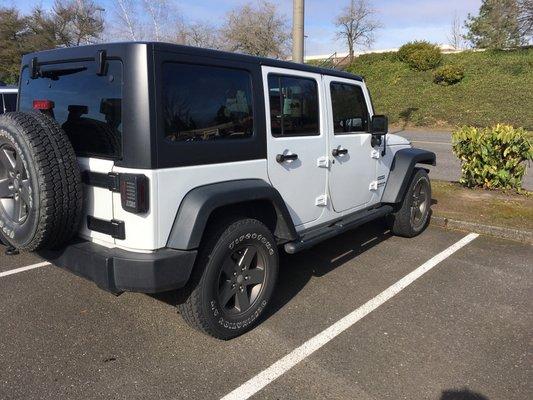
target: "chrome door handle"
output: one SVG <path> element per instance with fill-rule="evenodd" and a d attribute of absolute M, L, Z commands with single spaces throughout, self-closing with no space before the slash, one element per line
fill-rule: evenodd
<path fill-rule="evenodd" d="M 277 154 L 276 156 L 276 160 L 278 163 L 282 163 L 289 160 L 294 160 L 298 159 L 298 155 L 296 154 Z"/>
<path fill-rule="evenodd" d="M 348 153 L 348 149 L 347 149 L 340 147 L 332 150 L 332 154 L 335 158 L 336 157 L 340 155 L 344 155 Z"/>

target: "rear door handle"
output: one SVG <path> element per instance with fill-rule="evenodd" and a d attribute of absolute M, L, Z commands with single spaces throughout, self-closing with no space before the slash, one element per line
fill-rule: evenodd
<path fill-rule="evenodd" d="M 340 147 L 332 150 L 332 154 L 335 158 L 336 157 L 340 155 L 344 155 L 348 153 L 348 149 L 347 149 Z"/>
<path fill-rule="evenodd" d="M 296 154 L 277 154 L 276 156 L 276 160 L 278 163 L 282 163 L 289 160 L 294 160 L 298 159 L 298 155 Z"/>

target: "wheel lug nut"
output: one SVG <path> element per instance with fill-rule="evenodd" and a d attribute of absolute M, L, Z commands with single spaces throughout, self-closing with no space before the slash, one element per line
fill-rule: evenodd
<path fill-rule="evenodd" d="M 233 276 L 236 276 L 238 274 L 235 272 L 233 272 Z"/>
<path fill-rule="evenodd" d="M 245 276 L 245 280 L 249 280 L 249 276 Z"/>

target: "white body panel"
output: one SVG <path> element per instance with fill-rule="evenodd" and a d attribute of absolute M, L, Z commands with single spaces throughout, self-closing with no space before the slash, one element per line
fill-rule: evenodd
<path fill-rule="evenodd" d="M 384 158 L 378 148 L 379 157 L 372 159 L 371 135 L 365 132 L 334 136 L 329 83 L 334 80 L 362 86 L 370 118 L 373 114 L 368 92 L 364 83 L 342 78 L 334 78 L 311 73 L 268 67 L 263 67 L 263 77 L 265 93 L 267 149 L 268 159 L 150 170 L 115 167 L 113 161 L 82 157 L 78 159 L 81 170 L 89 170 L 106 174 L 110 172 L 137 174 L 143 174 L 149 179 L 149 211 L 143 214 L 136 214 L 123 210 L 119 193 L 114 193 L 107 189 L 89 186 L 84 186 L 84 217 L 80 235 L 84 238 L 109 247 L 119 247 L 130 251 L 149 252 L 165 247 L 182 199 L 194 188 L 214 183 L 242 179 L 261 179 L 268 182 L 279 191 L 286 204 L 297 230 L 301 231 L 319 224 L 336 220 L 345 215 L 379 202 L 383 192 L 395 151 L 411 146 L 408 141 L 396 135 L 388 136 L 387 151 Z M 268 76 L 270 72 L 286 75 L 300 76 L 316 80 L 319 92 L 320 116 L 320 136 L 276 137 L 271 135 L 269 98 L 268 93 Z M 108 235 L 88 230 L 85 223 L 87 214 L 101 219 L 125 221 L 126 240 L 114 239 Z M 298 160 L 281 163 L 276 161 L 276 154 L 298 153 Z M 348 157 L 332 157 L 331 150 L 339 146 L 349 149 Z M 371 181 L 379 182 L 376 190 L 369 190 Z"/>
<path fill-rule="evenodd" d="M 360 87 L 364 93 L 367 111 L 372 109 L 370 102 L 363 83 L 358 81 L 335 77 L 324 76 L 323 81 L 326 94 L 326 103 L 328 114 L 328 132 L 330 145 L 328 153 L 332 159 L 329 181 L 329 189 L 333 208 L 336 212 L 355 211 L 369 206 L 377 201 L 374 190 L 369 189 L 371 183 L 376 180 L 377 159 L 372 157 L 371 134 L 367 132 L 359 132 L 334 135 L 332 102 L 330 91 L 330 85 L 333 81 Z M 342 155 L 340 154 L 336 157 L 331 156 L 333 149 L 346 149 L 349 153 Z"/>
<path fill-rule="evenodd" d="M 135 214 L 122 210 L 119 193 L 113 193 L 114 199 L 114 218 L 125 222 L 126 240 L 115 240 L 117 247 L 133 251 L 146 251 L 165 247 L 180 204 L 184 196 L 191 190 L 197 187 L 213 183 L 242 179 L 261 179 L 268 182 L 266 160 L 254 160 L 219 164 L 201 165 L 153 170 L 146 170 L 114 167 L 112 172 L 123 173 L 142 173 L 148 177 L 150 184 L 149 200 L 150 206 L 147 214 Z"/>
<path fill-rule="evenodd" d="M 325 155 L 327 146 L 326 139 L 326 130 L 327 130 L 323 88 L 321 82 L 321 75 L 312 73 L 263 66 L 262 71 L 266 111 L 268 174 L 271 184 L 279 191 L 287 206 L 296 227 L 317 220 L 323 212 L 323 207 L 316 205 L 317 198 L 326 194 L 327 169 L 317 166 L 317 160 Z M 320 136 L 274 137 L 271 132 L 270 110 L 268 84 L 268 73 L 270 73 L 309 78 L 316 81 L 319 93 L 320 125 Z M 276 154 L 298 154 L 297 160 L 280 163 L 276 161 Z"/>
<path fill-rule="evenodd" d="M 105 220 L 109 220 L 113 219 L 113 194 L 109 189 L 99 187 L 84 185 L 83 190 L 83 217 L 80 232 L 80 236 L 86 239 L 96 241 L 102 244 L 114 245 L 114 240 L 111 236 L 87 229 L 87 225 L 86 221 L 88 215 Z M 95 172 L 107 174 L 112 171 L 114 163 L 112 160 L 106 160 L 94 158 L 78 157 L 78 162 L 81 171 L 89 170 Z M 120 197 L 118 200 L 120 205 Z"/>

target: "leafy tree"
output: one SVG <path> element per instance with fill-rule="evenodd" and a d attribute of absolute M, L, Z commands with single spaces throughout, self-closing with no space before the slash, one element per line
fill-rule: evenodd
<path fill-rule="evenodd" d="M 290 30 L 286 17 L 278 13 L 274 4 L 264 1 L 255 6 L 250 3 L 233 10 L 227 15 L 223 26 L 220 33 L 225 46 L 230 51 L 239 52 L 259 56 L 282 58 L 288 54 L 290 41 Z"/>
<path fill-rule="evenodd" d="M 477 48 L 499 49 L 516 47 L 524 44 L 525 40 L 523 32 L 521 32 L 519 23 L 520 9 L 517 0 L 483 0 L 477 17 L 469 14 L 465 25 L 468 30 L 465 38 L 473 44 Z"/>
<path fill-rule="evenodd" d="M 27 24 L 27 18 L 23 16 L 14 8 L 0 8 L 0 80 L 12 84 L 17 82 L 19 73 L 21 56 L 28 50 L 26 46 L 26 39 L 28 35 Z"/>
<path fill-rule="evenodd" d="M 47 11 L 39 6 L 34 9 L 28 18 L 28 28 L 32 34 L 28 39 L 29 45 L 34 51 L 57 47 L 69 47 L 98 42 L 102 34 L 104 27 L 103 15 L 100 13 L 104 10 L 91 0 L 56 0 L 51 10 Z"/>

